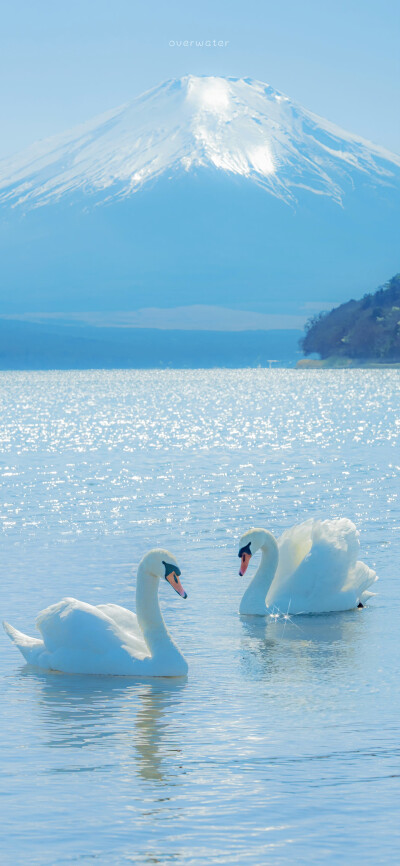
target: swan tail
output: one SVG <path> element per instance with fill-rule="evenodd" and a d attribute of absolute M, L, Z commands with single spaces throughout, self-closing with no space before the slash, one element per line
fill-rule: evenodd
<path fill-rule="evenodd" d="M 367 590 L 363 592 L 362 592 L 360 596 L 359 600 L 364 606 L 368 601 L 368 600 L 376 596 L 378 594 Z"/>
<path fill-rule="evenodd" d="M 13 642 L 17 647 L 27 662 L 34 665 L 39 655 L 44 650 L 44 643 L 40 640 L 29 636 L 16 629 L 4 620 L 3 625 L 5 631 Z"/>
<path fill-rule="evenodd" d="M 357 601 L 364 604 L 372 597 L 376 594 L 368 589 L 379 579 L 375 572 L 364 563 L 360 561 L 357 561 L 354 568 L 349 573 L 349 586 L 355 593 Z"/>

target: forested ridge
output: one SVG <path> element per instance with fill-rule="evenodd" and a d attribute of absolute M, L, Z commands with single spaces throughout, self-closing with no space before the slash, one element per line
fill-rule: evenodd
<path fill-rule="evenodd" d="M 323 312 L 308 321 L 304 338 L 300 342 L 301 348 L 306 356 L 317 352 L 321 359 L 334 358 L 347 358 L 356 360 L 393 362 L 400 361 L 400 274 L 397 274 L 374 293 L 367 294 L 360 300 L 351 300 L 328 312 Z"/>

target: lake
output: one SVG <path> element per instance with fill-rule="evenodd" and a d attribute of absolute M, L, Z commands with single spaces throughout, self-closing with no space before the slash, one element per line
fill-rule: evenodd
<path fill-rule="evenodd" d="M 66 595 L 97 604 L 106 600 L 134 608 L 135 569 L 141 556 L 153 546 L 167 546 L 177 556 L 188 598 L 185 602 L 164 583 L 160 588 L 161 605 L 168 625 L 189 663 L 189 676 L 179 681 L 72 676 L 29 669 L 4 633 L 1 637 L 1 729 L 2 855 L 4 864 L 172 864 L 188 866 L 246 864 L 397 863 L 400 840 L 398 805 L 400 778 L 399 618 L 400 612 L 400 370 L 213 370 L 0 372 L 1 408 L 0 448 L 1 504 L 1 614 L 16 627 L 33 635 L 36 613 Z M 276 534 L 308 517 L 351 517 L 361 531 L 361 557 L 380 574 L 376 597 L 365 610 L 289 619 L 240 618 L 236 612 L 248 578 L 238 577 L 237 541 L 252 524 L 266 527 Z"/>

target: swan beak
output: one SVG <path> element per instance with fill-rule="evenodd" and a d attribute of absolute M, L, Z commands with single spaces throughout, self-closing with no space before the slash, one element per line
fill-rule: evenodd
<path fill-rule="evenodd" d="M 172 571 L 164 577 L 169 582 L 172 587 L 181 597 L 185 599 L 187 598 L 187 594 L 183 588 L 178 575 L 173 571 Z"/>
<path fill-rule="evenodd" d="M 243 553 L 241 556 L 241 563 L 239 572 L 239 576 L 243 576 L 244 575 L 246 571 L 251 558 L 251 554 L 247 553 Z"/>

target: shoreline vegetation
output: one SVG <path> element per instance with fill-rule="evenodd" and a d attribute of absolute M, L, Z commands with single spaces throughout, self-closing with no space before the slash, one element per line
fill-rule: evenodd
<path fill-rule="evenodd" d="M 391 367 L 400 366 L 400 274 L 397 274 L 374 293 L 365 294 L 363 298 L 357 301 L 353 299 L 327 312 L 323 312 L 309 320 L 305 327 L 305 335 L 300 341 L 300 346 L 306 358 L 296 364 L 302 369 L 327 367 L 331 368 L 366 367 Z M 320 356 L 319 360 L 306 359 L 311 354 Z"/>

